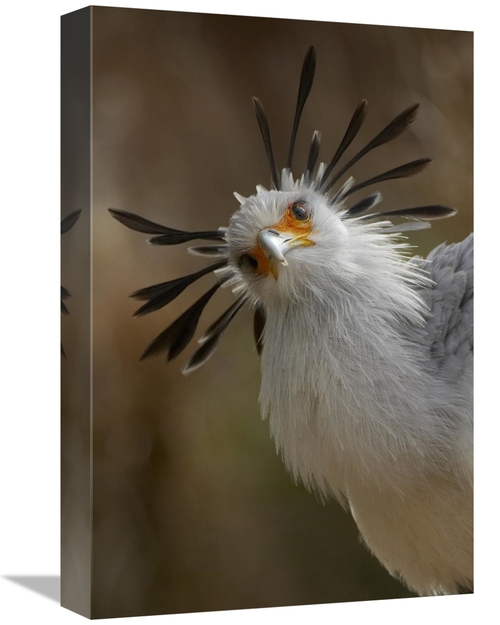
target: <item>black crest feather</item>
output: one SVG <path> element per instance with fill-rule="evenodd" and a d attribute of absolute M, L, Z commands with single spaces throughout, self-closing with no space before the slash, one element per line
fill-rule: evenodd
<path fill-rule="evenodd" d="M 243 295 L 231 306 L 209 327 L 201 341 L 201 346 L 193 355 L 183 371 L 186 375 L 204 364 L 213 354 L 216 350 L 226 330 L 235 316 L 247 300 L 247 296 Z"/>
<path fill-rule="evenodd" d="M 224 236 L 218 231 L 202 231 L 198 232 L 182 232 L 170 234 L 156 236 L 148 240 L 148 242 L 154 245 L 175 245 L 193 240 L 200 239 L 219 241 L 224 241 Z"/>
<path fill-rule="evenodd" d="M 167 361 L 172 360 L 182 352 L 187 346 L 193 337 L 201 315 L 205 307 L 220 285 L 216 284 L 203 295 L 166 329 L 153 340 L 143 353 L 140 359 L 140 361 L 167 352 Z"/>
<path fill-rule="evenodd" d="M 75 224 L 78 220 L 82 211 L 79 209 L 68 215 L 62 219 L 61 224 L 61 235 L 69 231 Z"/>
<path fill-rule="evenodd" d="M 260 356 L 263 348 L 263 335 L 265 326 L 266 318 L 264 307 L 262 305 L 258 305 L 255 309 L 254 316 L 254 323 L 253 327 L 254 331 L 254 339 L 257 351 Z"/>
<path fill-rule="evenodd" d="M 350 121 L 344 136 L 336 152 L 327 166 L 320 182 L 320 189 L 324 186 L 333 169 L 345 151 L 349 146 L 357 135 L 366 117 L 368 104 L 366 100 L 362 100 L 356 109 Z"/>
<path fill-rule="evenodd" d="M 158 310 L 170 303 L 184 291 L 190 285 L 202 277 L 226 265 L 228 261 L 221 261 L 189 275 L 165 282 L 153 285 L 133 292 L 129 297 L 140 300 L 148 300 L 147 303 L 140 307 L 133 315 L 139 317 Z"/>
<path fill-rule="evenodd" d="M 262 104 L 259 99 L 254 97 L 253 100 L 256 115 L 264 143 L 265 149 L 269 164 L 273 184 L 276 189 L 280 188 L 279 178 L 273 150 L 269 126 Z"/>
<path fill-rule="evenodd" d="M 162 234 L 170 234 L 181 233 L 182 231 L 173 229 L 153 222 L 133 213 L 119 209 L 109 208 L 108 210 L 115 219 L 130 229 L 143 233 L 159 235 Z"/>
<path fill-rule="evenodd" d="M 66 233 L 75 225 L 78 220 L 80 216 L 82 211 L 81 209 L 77 209 L 71 213 L 61 220 L 61 235 Z M 71 297 L 70 292 L 63 286 L 61 286 L 61 311 L 63 315 L 69 316 L 69 311 L 63 300 L 67 299 Z M 61 355 L 66 359 L 66 353 L 61 342 Z"/>
<path fill-rule="evenodd" d="M 293 156 L 296 138 L 303 109 L 311 90 L 314 78 L 316 63 L 316 56 L 315 49 L 312 45 L 308 50 L 304 59 L 300 80 L 294 119 L 286 167 L 291 170 L 293 161 Z"/>
<path fill-rule="evenodd" d="M 414 104 L 406 109 L 395 118 L 349 161 L 345 166 L 340 169 L 322 189 L 326 193 L 339 178 L 343 175 L 357 162 L 369 152 L 374 149 L 391 141 L 401 135 L 414 120 L 416 116 L 419 104 Z"/>
<path fill-rule="evenodd" d="M 407 208 L 393 210 L 364 216 L 362 219 L 366 220 L 399 217 L 427 220 L 433 220 L 451 217 L 457 213 L 457 209 L 438 205 L 429 205 L 426 206 Z"/>
<path fill-rule="evenodd" d="M 344 198 L 368 186 L 389 180 L 394 179 L 409 177 L 417 174 L 424 170 L 433 160 L 430 158 L 422 158 L 405 164 L 377 175 L 371 178 L 354 185 L 344 193 Z"/>
<path fill-rule="evenodd" d="M 138 215 L 119 209 L 114 209 L 110 208 L 109 211 L 115 219 L 130 229 L 143 233 L 158 235 L 148 240 L 151 243 L 157 245 L 175 245 L 197 239 L 224 240 L 223 233 L 216 231 L 188 232 L 167 227 L 148 220 Z"/>
<path fill-rule="evenodd" d="M 307 160 L 306 171 L 306 180 L 309 180 L 312 175 L 315 166 L 319 155 L 320 145 L 320 135 L 319 131 L 314 131 L 311 141 L 310 147 Z"/>
<path fill-rule="evenodd" d="M 344 217 L 344 218 L 357 217 L 370 210 L 377 204 L 381 201 L 382 198 L 381 194 L 377 192 L 361 200 L 353 206 L 349 208 Z"/>

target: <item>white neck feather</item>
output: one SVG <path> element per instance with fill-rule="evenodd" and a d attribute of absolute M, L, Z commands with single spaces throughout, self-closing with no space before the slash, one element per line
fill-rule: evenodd
<path fill-rule="evenodd" d="M 276 299 L 266 303 L 266 323 L 262 361 L 262 384 L 260 398 L 263 416 L 269 416 L 272 435 L 290 471 L 307 485 L 338 497 L 356 483 L 374 484 L 404 492 L 407 487 L 439 471 L 449 445 L 441 419 L 436 421 L 436 403 L 431 405 L 429 397 L 440 397 L 438 383 L 421 364 L 424 354 L 414 346 L 418 345 L 425 308 L 414 287 L 425 280 L 415 266 L 394 255 L 394 250 L 387 246 L 385 255 L 378 252 L 355 278 L 339 279 L 337 274 L 327 269 L 321 277 L 321 288 L 311 284 L 304 288 L 299 299 Z M 326 276 L 337 276 L 330 284 L 325 284 Z M 359 256 L 352 266 L 361 267 Z M 411 350 L 407 348 L 409 341 L 416 341 Z"/>

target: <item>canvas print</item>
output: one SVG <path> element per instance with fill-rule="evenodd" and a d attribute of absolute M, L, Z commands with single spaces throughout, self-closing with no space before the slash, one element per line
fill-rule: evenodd
<path fill-rule="evenodd" d="M 89 511 L 88 614 L 96 618 L 468 593 L 473 591 L 472 401 L 473 305 L 472 173 L 472 33 L 95 7 L 85 17 L 91 25 L 91 209 L 70 213 L 90 225 L 90 305 L 91 399 L 88 461 L 91 465 Z M 63 336 L 66 367 L 77 373 L 69 348 L 78 352 L 78 328 L 70 325 Z M 72 310 L 77 307 L 79 278 L 73 275 Z M 78 435 L 67 442 L 84 458 Z M 63 385 L 68 407 L 75 390 Z"/>

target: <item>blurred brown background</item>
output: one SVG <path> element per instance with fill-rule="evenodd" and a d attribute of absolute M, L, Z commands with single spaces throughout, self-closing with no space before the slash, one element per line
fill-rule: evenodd
<path fill-rule="evenodd" d="M 160 247 L 146 245 L 147 236 L 128 230 L 110 217 L 108 207 L 125 209 L 174 228 L 200 230 L 226 225 L 237 204 L 231 192 L 251 195 L 257 183 L 269 184 L 269 171 L 250 97 L 258 95 L 267 111 L 280 168 L 286 157 L 302 60 L 309 45 L 316 45 L 318 62 L 314 87 L 304 112 L 295 158 L 297 168 L 305 163 L 310 136 L 315 128 L 322 132 L 322 160 L 330 160 L 360 99 L 367 98 L 370 112 L 351 155 L 408 105 L 420 101 L 420 112 L 412 128 L 398 140 L 374 151 L 353 169 L 358 180 L 426 155 L 436 159 L 430 169 L 414 178 L 380 184 L 386 209 L 435 203 L 458 207 L 458 216 L 410 236 L 423 256 L 440 242 L 462 240 L 472 229 L 472 33 L 119 9 L 93 8 L 93 210 L 92 215 L 93 309 L 93 617 L 101 617 L 360 600 L 411 596 L 360 544 L 353 520 L 333 501 L 325 505 L 288 477 L 258 410 L 259 360 L 254 348 L 249 310 L 237 316 L 212 361 L 186 379 L 179 370 L 196 346 L 168 366 L 162 358 L 139 363 L 137 359 L 147 344 L 214 282 L 209 276 L 190 288 L 166 308 L 142 319 L 131 318 L 139 303 L 126 299 L 131 291 L 198 270 L 205 262 L 186 253 L 186 246 Z M 204 329 L 233 299 L 225 290 L 207 307 L 199 328 Z M 64 339 L 68 355 L 77 341 L 69 324 Z M 79 279 L 74 278 L 72 311 L 78 306 Z"/>

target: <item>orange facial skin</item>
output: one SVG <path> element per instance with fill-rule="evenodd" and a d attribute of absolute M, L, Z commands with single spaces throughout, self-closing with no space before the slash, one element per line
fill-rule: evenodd
<path fill-rule="evenodd" d="M 297 240 L 297 246 L 308 246 L 316 244 L 306 237 L 313 233 L 311 219 L 301 220 L 297 219 L 293 214 L 291 209 L 297 202 L 290 204 L 281 220 L 268 228 L 273 229 L 291 236 L 295 240 Z M 267 255 L 258 243 L 248 253 L 257 261 L 258 265 L 256 271 L 260 275 L 266 276 L 272 274 L 276 280 L 278 276 L 276 264 L 269 259 Z"/>

